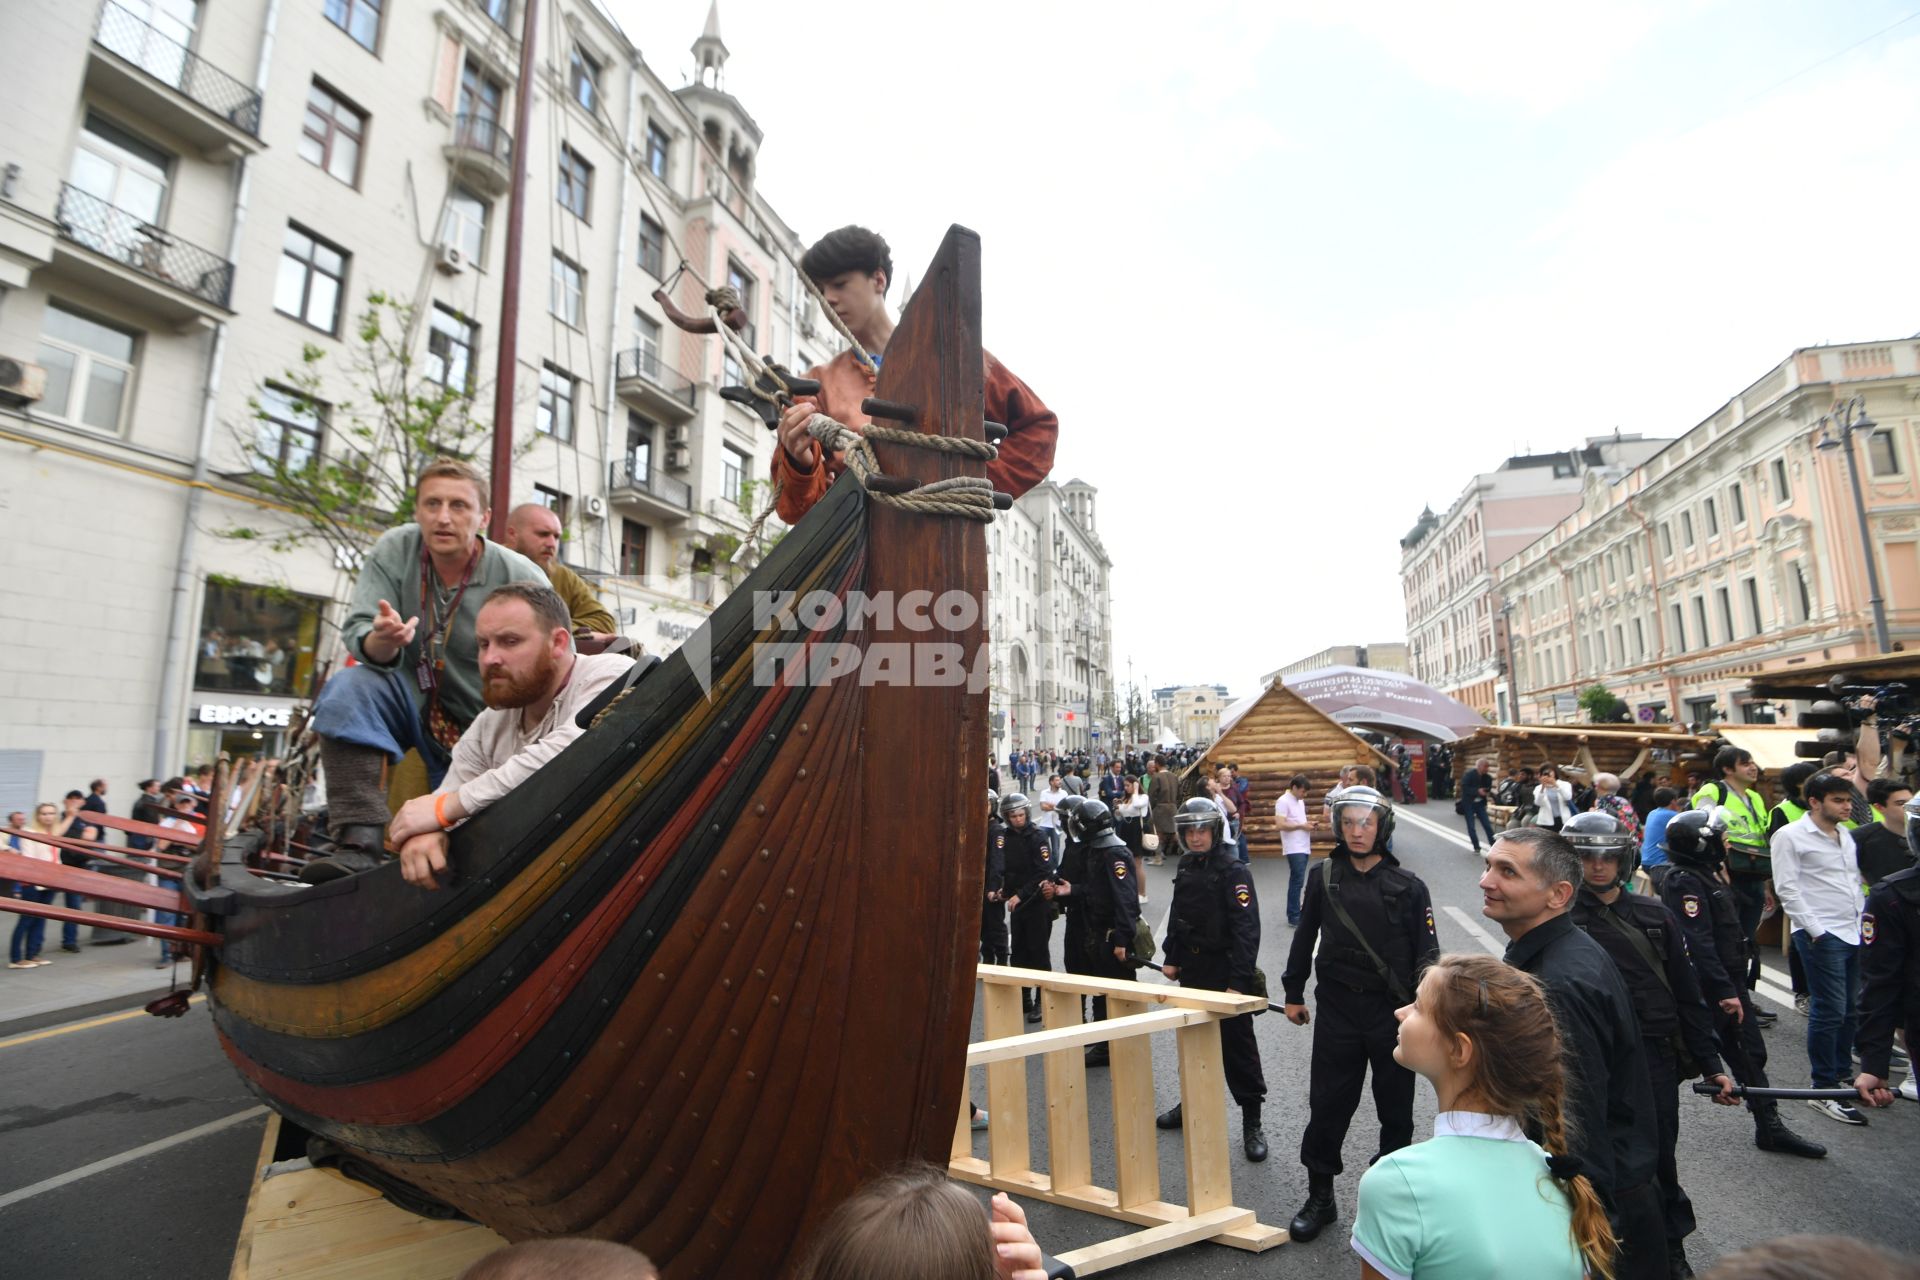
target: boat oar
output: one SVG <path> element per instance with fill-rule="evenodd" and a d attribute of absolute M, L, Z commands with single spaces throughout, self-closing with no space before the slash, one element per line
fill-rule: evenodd
<path fill-rule="evenodd" d="M 1732 1089 L 1732 1096 L 1758 1099 L 1859 1101 L 1859 1092 L 1851 1087 L 1817 1088 L 1761 1087 L 1735 1084 Z M 1704 1096 L 1713 1096 L 1720 1093 L 1720 1088 L 1709 1083 L 1701 1082 L 1693 1084 L 1693 1091 Z"/>

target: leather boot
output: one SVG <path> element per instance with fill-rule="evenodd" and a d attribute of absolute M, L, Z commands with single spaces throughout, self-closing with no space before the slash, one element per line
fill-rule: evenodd
<path fill-rule="evenodd" d="M 1182 1127 L 1183 1121 L 1181 1104 L 1176 1103 L 1172 1108 L 1156 1117 L 1156 1127 L 1163 1130 L 1176 1130 Z"/>
<path fill-rule="evenodd" d="M 1087 1046 L 1085 1052 L 1085 1066 L 1090 1067 L 1104 1067 L 1110 1065 L 1110 1052 L 1108 1043 L 1102 1042 Z"/>
<path fill-rule="evenodd" d="M 1036 1024 L 1042 1021 L 1042 1017 L 1039 992 L 1035 989 L 1023 989 L 1022 994 L 1023 1003 L 1024 1019 L 1027 1024 Z"/>
<path fill-rule="evenodd" d="M 345 824 L 333 833 L 333 851 L 326 857 L 313 860 L 300 870 L 300 880 L 310 884 L 319 884 L 375 868 L 385 860 L 384 827 L 370 824 Z"/>
<path fill-rule="evenodd" d="M 1789 1130 L 1780 1119 L 1776 1108 L 1754 1113 L 1756 1128 L 1756 1146 L 1765 1151 L 1793 1155 L 1808 1158 L 1822 1158 L 1828 1153 L 1825 1146 L 1803 1138 Z"/>
<path fill-rule="evenodd" d="M 1289 1235 L 1294 1241 L 1307 1242 L 1315 1238 L 1323 1229 L 1337 1220 L 1337 1213 L 1334 1198 L 1333 1180 L 1332 1175 L 1309 1173 L 1309 1197 L 1289 1225 Z"/>
<path fill-rule="evenodd" d="M 1683 1242 L 1679 1240 L 1668 1240 L 1669 1271 L 1670 1280 L 1681 1280 L 1695 1275 L 1685 1252 Z"/>
<path fill-rule="evenodd" d="M 1261 1125 L 1261 1107 L 1257 1104 L 1242 1109 L 1243 1133 L 1243 1150 L 1248 1160 L 1257 1163 L 1267 1159 L 1269 1150 Z"/>

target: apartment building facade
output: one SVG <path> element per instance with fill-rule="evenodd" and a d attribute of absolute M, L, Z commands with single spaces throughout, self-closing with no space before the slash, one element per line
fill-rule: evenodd
<path fill-rule="evenodd" d="M 988 528 L 991 659 L 990 723 L 996 758 L 1016 749 L 1087 750 L 1113 745 L 1118 727 L 1113 677 L 1111 623 L 1111 562 L 1097 531 L 1097 487 L 1076 478 L 1063 484 L 1045 481 L 1021 497 Z"/>
<path fill-rule="evenodd" d="M 1200 747 L 1212 743 L 1218 736 L 1220 718 L 1233 701 L 1225 685 L 1163 686 L 1152 691 L 1156 723 L 1173 734 L 1185 745 Z"/>
<path fill-rule="evenodd" d="M 1502 602 L 1493 595 L 1494 571 L 1506 559 L 1534 541 L 1578 506 L 1584 476 L 1592 472 L 1619 474 L 1654 453 L 1663 442 L 1618 435 L 1588 439 L 1579 450 L 1511 456 L 1493 471 L 1474 476 L 1442 516 L 1427 507 L 1401 543 L 1401 570 L 1406 617 L 1409 674 L 1501 723 L 1509 719 L 1497 622 Z"/>
<path fill-rule="evenodd" d="M 1579 691 L 1598 683 L 1620 698 L 1640 723 L 1774 723 L 1788 709 L 1750 696 L 1747 685 L 1756 672 L 1875 653 L 1866 556 L 1875 557 L 1894 645 L 1920 642 L 1920 410 L 1920 340 L 1904 340 L 1799 349 L 1625 477 L 1588 474 L 1578 508 L 1498 570 L 1497 590 L 1514 604 L 1512 646 L 1523 721 L 1548 724 L 1584 721 L 1575 705 Z M 1854 435 L 1868 527 L 1864 544 L 1845 462 L 1833 420 L 1835 405 L 1858 395 L 1873 426 Z"/>
<path fill-rule="evenodd" d="M 175 0 L 31 1 L 0 10 L 0 44 L 18 52 L 0 98 L 10 129 L 0 164 L 0 505 L 10 520 L 2 601 L 10 655 L 0 674 L 0 787 L 13 805 L 105 775 L 119 790 L 224 750 L 273 753 L 293 708 L 331 657 L 353 563 L 314 545 L 284 545 L 289 518 L 260 501 L 258 460 L 338 462 L 377 451 L 362 435 L 370 389 L 352 367 L 369 345 L 360 325 L 371 294 L 392 298 L 412 323 L 381 336 L 429 385 L 468 395 L 476 418 L 491 421 L 500 343 L 509 183 L 516 163 L 528 173 L 510 414 L 515 445 L 511 498 L 553 506 L 568 534 L 562 557 L 596 580 L 627 631 L 658 653 L 689 635 L 752 558 L 735 556 L 761 503 L 774 439 L 755 417 L 714 393 L 744 378 L 717 339 L 678 332 L 651 295 L 667 283 L 682 310 L 701 312 L 702 280 L 742 294 L 754 347 L 800 369 L 835 352 L 831 330 L 795 277 L 799 239 L 754 187 L 761 128 L 724 87 L 726 53 L 714 14 L 695 44 L 696 83 L 669 87 L 601 10 L 586 0 L 543 0 L 530 85 L 521 83 L 524 0 L 456 0 L 430 7 L 357 0 L 280 0 L 255 6 Z M 519 94 L 532 93 L 529 136 L 512 136 Z"/>
<path fill-rule="evenodd" d="M 1408 656 L 1407 645 L 1402 641 L 1363 645 L 1341 645 L 1328 647 L 1262 675 L 1261 686 L 1265 688 L 1294 676 L 1334 666 L 1347 666 L 1403 673 L 1407 671 Z"/>

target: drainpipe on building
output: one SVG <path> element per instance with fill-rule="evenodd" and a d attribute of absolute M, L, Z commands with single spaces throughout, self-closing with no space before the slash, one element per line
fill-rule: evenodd
<path fill-rule="evenodd" d="M 625 451 L 622 430 L 625 415 L 618 413 L 617 388 L 620 344 L 619 325 L 622 308 L 622 283 L 634 184 L 643 180 L 628 172 L 634 147 L 640 80 L 640 59 L 636 56 L 630 60 L 629 91 L 622 153 L 620 158 L 621 200 L 616 232 L 616 262 L 620 264 L 614 272 L 609 326 L 608 365 L 605 391 L 607 404 L 605 449 L 599 486 L 603 494 L 611 488 L 612 467 Z M 612 516 L 610 511 L 603 520 L 604 543 L 611 552 L 617 545 L 613 537 Z M 610 566 L 614 571 L 620 568 L 615 551 Z"/>
<path fill-rule="evenodd" d="M 206 367 L 198 439 L 186 508 L 182 522 L 169 610 L 168 633 L 156 703 L 154 750 L 151 767 L 154 776 L 169 777 L 178 770 L 173 738 L 178 727 L 184 688 L 177 697 L 175 688 L 191 665 L 188 658 L 194 645 L 191 612 L 196 577 L 195 562 L 198 527 L 204 503 L 224 361 L 228 324 L 222 321 L 216 325 Z M 246 157 L 236 161 L 227 258 L 237 279 L 252 174 Z M 280 0 L 268 0 L 253 84 L 262 99 L 263 114 Z"/>
<path fill-rule="evenodd" d="M 1659 557 L 1650 522 L 1637 505 L 1638 493 L 1625 498 L 1625 508 L 1641 528 L 1648 563 L 1654 586 L 1653 611 L 1660 655 L 1664 660 L 1676 657 L 1670 653 L 1664 622 L 1664 603 L 1662 599 L 1662 580 Z M 1669 697 L 1670 723 L 1679 724 L 1678 715 L 1680 702 L 1677 683 L 1669 666 L 1663 668 Z"/>

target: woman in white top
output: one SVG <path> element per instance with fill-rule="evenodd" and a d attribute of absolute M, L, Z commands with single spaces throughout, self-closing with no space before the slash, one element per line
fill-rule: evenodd
<path fill-rule="evenodd" d="M 1132 855 L 1140 903 L 1145 904 L 1148 900 L 1142 867 L 1143 855 L 1143 835 L 1151 815 L 1151 804 L 1141 789 L 1138 779 L 1130 776 L 1124 779 L 1124 795 L 1115 811 L 1116 830 Z"/>
<path fill-rule="evenodd" d="M 1426 1078 L 1438 1095 L 1434 1138 L 1380 1157 L 1362 1177 L 1351 1242 L 1365 1277 L 1398 1280 L 1483 1280 L 1488 1277 L 1564 1280 L 1613 1276 L 1615 1242 L 1602 1201 L 1570 1151 L 1564 1110 L 1566 1082 L 1561 1043 L 1540 981 L 1492 956 L 1450 954 L 1441 956 L 1422 976 L 1414 1002 L 1395 1011 L 1401 1023 L 1393 1058 Z M 1535 1144 L 1523 1129 L 1530 1124 L 1543 1139 Z"/>
<path fill-rule="evenodd" d="M 1540 771 L 1540 781 L 1535 790 L 1534 800 L 1537 810 L 1534 825 L 1559 831 L 1567 820 L 1573 816 L 1573 795 L 1570 783 L 1560 779 L 1557 768 L 1548 763 Z"/>

